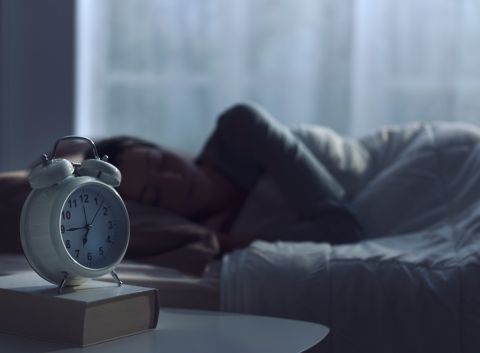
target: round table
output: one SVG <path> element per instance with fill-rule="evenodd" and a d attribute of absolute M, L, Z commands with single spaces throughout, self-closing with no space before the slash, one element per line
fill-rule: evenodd
<path fill-rule="evenodd" d="M 295 320 L 221 312 L 180 309 L 169 309 L 165 308 L 160 310 L 157 329 L 146 332 L 83 348 L 64 346 L 66 345 L 38 341 L 18 336 L 0 334 L 0 351 L 23 353 L 30 352 L 75 353 L 79 352 L 98 353 L 117 353 L 121 352 L 146 353 L 160 352 L 179 353 L 214 353 L 218 352 L 239 353 L 267 352 L 284 353 L 302 352 L 314 346 L 328 334 L 329 328 L 319 324 Z"/>

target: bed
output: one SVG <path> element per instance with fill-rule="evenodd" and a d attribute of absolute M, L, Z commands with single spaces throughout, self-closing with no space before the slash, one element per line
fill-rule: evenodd
<path fill-rule="evenodd" d="M 219 280 L 220 262 L 213 262 L 208 269 L 201 277 L 189 275 L 172 268 L 164 267 L 132 261 L 123 261 L 117 269 L 118 274 L 123 281 L 128 284 L 155 288 L 159 289 L 161 306 L 210 310 L 218 310 L 220 302 L 219 299 Z M 0 276 L 23 272 L 27 271 L 32 272 L 31 268 L 23 255 L 0 255 Z M 110 275 L 105 275 L 99 280 L 115 282 Z"/>
<path fill-rule="evenodd" d="M 330 327 L 331 333 L 322 345 L 322 352 L 477 352 L 480 348 L 480 183 L 480 129 L 468 124 L 439 122 L 386 128 L 362 139 L 347 139 L 326 128 L 306 126 L 296 129 L 295 134 L 338 180 L 346 191 L 346 197 L 365 227 L 368 237 L 359 243 L 333 246 L 322 242 L 258 241 L 245 249 L 236 251 L 212 262 L 216 247 L 209 234 L 189 234 L 179 250 L 167 251 L 171 255 L 140 262 L 131 258 L 120 265 L 119 272 L 125 282 L 159 288 L 162 305 L 222 310 L 243 313 L 284 317 L 319 322 Z M 286 201 L 266 174 L 256 185 L 245 204 L 233 227 L 233 234 L 262 233 L 276 234 L 315 232 L 315 227 L 307 222 L 296 222 Z M 0 256 L 1 274 L 28 268 L 22 256 Z M 158 230 L 148 215 L 148 210 L 140 208 L 135 226 L 150 235 Z M 194 263 L 206 272 L 187 275 L 190 269 L 183 266 Z M 173 258 L 182 271 L 167 269 Z M 191 256 L 201 249 L 198 262 Z M 168 233 L 177 242 L 178 231 Z"/>
<path fill-rule="evenodd" d="M 480 128 L 468 124 L 439 122 L 386 128 L 374 134 L 358 140 L 345 139 L 326 129 L 309 127 L 298 130 L 297 134 L 345 187 L 351 204 L 366 228 L 368 238 L 356 244 L 330 246 L 326 243 L 284 242 L 256 242 L 246 249 L 226 256 L 223 260 L 221 280 L 221 310 L 279 316 L 324 323 L 332 329 L 322 349 L 327 352 L 478 352 L 480 348 L 480 209 Z M 251 196 L 256 200 L 239 218 L 236 225 L 237 229 L 270 229 L 277 227 L 279 232 L 298 227 L 310 231 L 306 225 L 289 225 L 287 208 L 266 177 Z M 268 212 L 275 207 L 277 212 Z"/>

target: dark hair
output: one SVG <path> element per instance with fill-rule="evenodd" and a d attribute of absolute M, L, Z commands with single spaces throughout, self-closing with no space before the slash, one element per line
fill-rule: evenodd
<path fill-rule="evenodd" d="M 156 148 L 159 146 L 154 143 L 144 140 L 140 138 L 129 136 L 117 136 L 109 138 L 98 141 L 95 141 L 96 146 L 100 157 L 107 155 L 109 162 L 118 167 L 119 161 L 120 156 L 126 149 L 134 147 L 152 147 Z M 84 158 L 93 158 L 93 153 L 89 149 L 85 154 Z"/>

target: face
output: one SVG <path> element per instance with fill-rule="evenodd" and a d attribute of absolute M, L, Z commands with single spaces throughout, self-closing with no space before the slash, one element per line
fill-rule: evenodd
<path fill-rule="evenodd" d="M 143 146 L 139 147 L 132 147 L 123 152 L 119 159 L 119 168 L 122 174 L 122 181 L 119 192 L 127 199 L 150 205 L 157 206 L 184 216 L 195 216 L 206 207 L 211 190 L 211 182 L 205 173 L 190 159 L 165 149 L 157 147 Z"/>
<path fill-rule="evenodd" d="M 73 259 L 84 266 L 91 268 L 102 268 L 110 265 L 116 261 L 123 252 L 126 245 L 128 235 L 127 218 L 125 211 L 113 193 L 98 185 L 87 185 L 79 188 L 70 195 L 63 206 L 60 218 L 60 224 L 64 245 Z"/>

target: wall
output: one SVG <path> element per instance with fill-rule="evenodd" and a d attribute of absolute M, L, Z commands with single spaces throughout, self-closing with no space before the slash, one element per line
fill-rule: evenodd
<path fill-rule="evenodd" d="M 73 132 L 74 92 L 74 26 L 74 0 L 0 0 L 0 171 L 10 170 L 28 167 L 32 161 L 43 153 L 50 151 L 56 138 Z"/>

